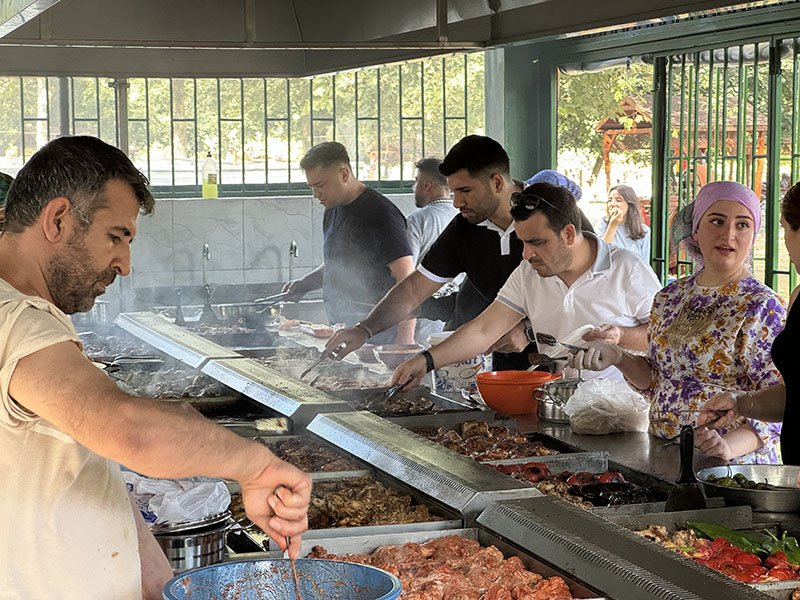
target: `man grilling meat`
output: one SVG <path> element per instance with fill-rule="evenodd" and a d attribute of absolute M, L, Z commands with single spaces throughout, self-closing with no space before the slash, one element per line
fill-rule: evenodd
<path fill-rule="evenodd" d="M 264 445 L 237 436 L 194 412 L 125 393 L 87 358 L 67 314 L 87 311 L 117 276 L 130 273 L 130 245 L 136 233 L 137 216 L 153 212 L 154 204 L 146 179 L 121 151 L 97 139 L 82 136 L 54 139 L 33 155 L 12 184 L 6 200 L 6 226 L 0 238 L 0 481 L 3 543 L 0 547 L 4 598 L 56 598 L 90 600 L 125 600 L 160 599 L 162 586 L 172 574 L 165 557 L 128 495 L 118 464 L 154 478 L 206 476 L 239 481 L 247 515 L 283 548 L 285 536 L 291 536 L 290 555 L 298 556 L 312 485 L 307 475 L 275 457 Z"/>

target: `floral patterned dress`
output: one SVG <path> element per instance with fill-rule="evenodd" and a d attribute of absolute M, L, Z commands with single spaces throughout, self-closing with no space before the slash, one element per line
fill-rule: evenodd
<path fill-rule="evenodd" d="M 660 291 L 654 299 L 648 330 L 649 360 L 653 371 L 651 388 L 642 392 L 651 402 L 650 419 L 650 433 L 660 438 L 671 438 L 678 435 L 682 424 L 695 424 L 700 409 L 708 399 L 725 391 L 753 391 L 771 386 L 779 381 L 779 374 L 771 359 L 772 341 L 784 326 L 786 312 L 781 300 L 775 292 L 751 276 L 717 288 L 704 287 L 697 284 L 694 275 L 672 283 Z M 760 449 L 738 458 L 734 462 L 757 463 L 779 463 L 780 424 L 747 419 L 764 442 Z M 741 417 L 730 428 L 737 428 L 746 421 Z"/>

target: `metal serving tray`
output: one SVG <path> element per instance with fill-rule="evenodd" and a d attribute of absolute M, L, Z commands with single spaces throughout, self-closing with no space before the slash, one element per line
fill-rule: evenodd
<path fill-rule="evenodd" d="M 609 521 L 555 498 L 542 497 L 491 504 L 478 518 L 478 522 L 493 533 L 524 549 L 530 549 L 543 556 L 556 568 L 570 574 L 615 600 L 705 600 L 721 598 L 732 600 L 766 598 L 759 591 L 710 570 L 697 563 L 650 542 Z"/>
<path fill-rule="evenodd" d="M 598 593 L 588 587 L 575 578 L 555 569 L 531 552 L 510 544 L 499 537 L 481 528 L 468 528 L 443 531 L 396 533 L 386 533 L 345 537 L 309 539 L 304 535 L 301 547 L 301 556 L 307 555 L 314 546 L 320 545 L 335 554 L 371 553 L 381 546 L 409 543 L 423 543 L 432 539 L 454 535 L 477 541 L 484 546 L 496 546 L 505 557 L 516 556 L 520 558 L 527 568 L 546 577 L 557 576 L 564 578 L 574 598 L 601 600 Z M 276 558 L 281 555 L 277 551 L 268 553 L 240 554 L 231 556 L 226 560 L 241 560 L 249 558 L 264 557 Z"/>
<path fill-rule="evenodd" d="M 164 317 L 147 311 L 127 313 L 119 314 L 113 323 L 147 343 L 156 348 L 194 368 L 199 368 L 212 358 L 236 357 L 236 353 L 205 338 L 174 324 Z"/>
<path fill-rule="evenodd" d="M 399 491 L 412 497 L 416 504 L 426 505 L 434 515 L 444 517 L 444 520 L 402 524 L 310 529 L 302 535 L 304 540 L 312 540 L 322 538 L 337 538 L 364 535 L 387 534 L 401 534 L 412 532 L 448 531 L 463 527 L 463 521 L 460 515 L 443 504 L 425 496 L 409 486 L 378 473 L 372 473 L 373 478 L 387 487 Z M 268 543 L 265 547 L 271 550 L 278 550 L 277 545 L 262 532 L 249 532 L 251 536 L 261 543 Z M 345 480 L 349 478 L 340 477 L 334 480 Z"/>
<path fill-rule="evenodd" d="M 291 418 L 295 431 L 303 428 L 318 414 L 353 410 L 348 404 L 324 392 L 319 391 L 304 383 L 291 378 L 252 359 L 237 357 L 210 361 L 202 367 L 202 372 L 282 415 Z"/>
<path fill-rule="evenodd" d="M 268 446 L 273 443 L 297 439 L 302 439 L 307 440 L 311 443 L 324 446 L 362 467 L 358 469 L 335 471 L 307 471 L 313 481 L 324 481 L 359 477 L 367 475 L 374 475 L 372 469 L 367 465 L 357 458 L 351 455 L 315 436 L 305 435 L 283 435 L 281 436 L 258 436 L 253 438 Z"/>
<path fill-rule="evenodd" d="M 316 417 L 307 429 L 334 445 L 361 459 L 368 464 L 412 486 L 417 490 L 464 516 L 468 524 L 491 502 L 502 499 L 541 496 L 539 491 L 419 436 L 395 424 L 364 411 L 345 413 L 323 414 Z"/>

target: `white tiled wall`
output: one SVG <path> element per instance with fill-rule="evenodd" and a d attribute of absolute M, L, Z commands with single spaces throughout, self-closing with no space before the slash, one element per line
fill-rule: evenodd
<path fill-rule="evenodd" d="M 301 276 L 322 262 L 322 221 L 323 209 L 313 197 L 283 197 L 202 199 L 158 199 L 153 215 L 139 217 L 138 232 L 132 248 L 132 275 L 128 278 L 119 278 L 106 294 L 106 298 L 122 310 L 131 310 L 131 295 L 136 288 L 198 285 L 202 284 L 203 244 L 209 244 L 210 258 L 206 265 L 208 283 L 219 284 L 267 283 L 287 281 L 289 277 L 289 248 L 292 240 L 297 242 L 299 254 L 294 263 L 294 277 Z M 415 209 L 412 194 L 389 196 L 406 216 Z"/>

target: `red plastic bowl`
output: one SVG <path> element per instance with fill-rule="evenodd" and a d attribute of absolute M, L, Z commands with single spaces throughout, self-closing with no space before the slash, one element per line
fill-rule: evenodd
<path fill-rule="evenodd" d="M 538 401 L 534 396 L 534 391 L 545 384 L 561 378 L 561 375 L 554 374 L 542 371 L 515 371 L 497 371 L 478 373 L 476 379 L 478 390 L 485 403 L 496 412 L 511 415 L 535 414 L 538 407 Z"/>

